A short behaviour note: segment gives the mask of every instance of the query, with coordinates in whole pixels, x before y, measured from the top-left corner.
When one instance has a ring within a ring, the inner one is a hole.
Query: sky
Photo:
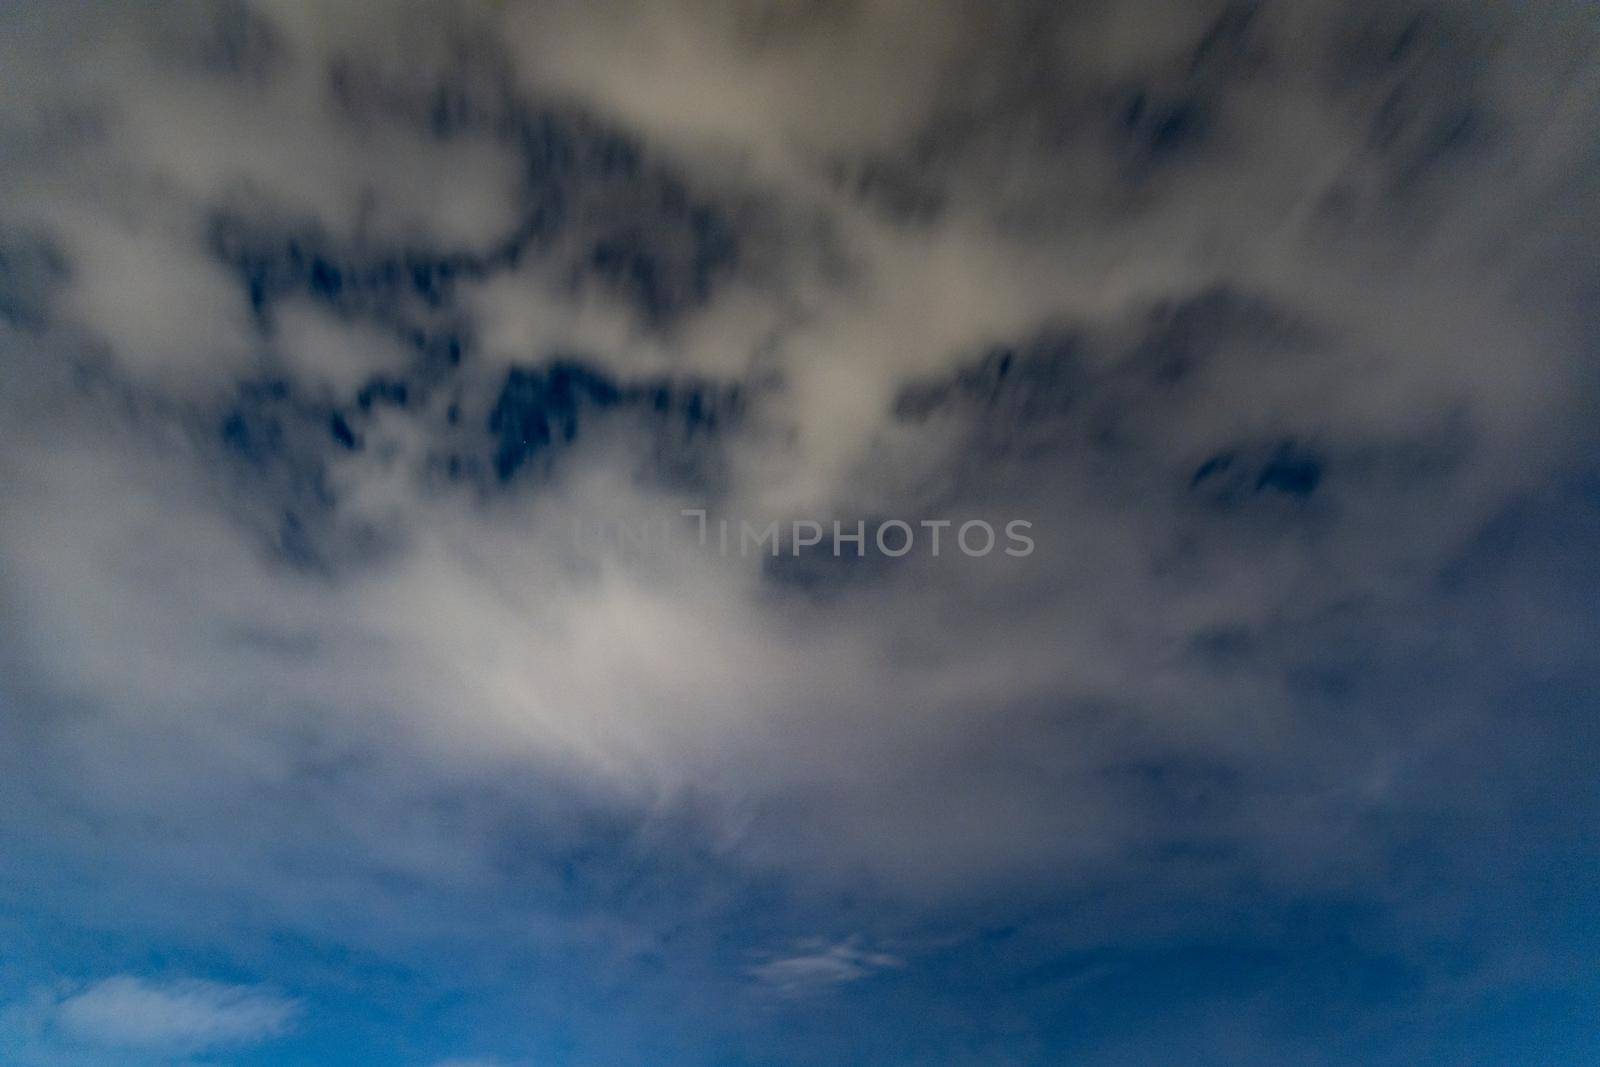
[[[456,0],[195,0],[117,5],[19,0],[0,13],[0,1065],[396,1065],[407,1067],[805,1067],[819,1065],[1581,1064],[1600,1061],[1600,396],[1600,17],[1589,0]]]

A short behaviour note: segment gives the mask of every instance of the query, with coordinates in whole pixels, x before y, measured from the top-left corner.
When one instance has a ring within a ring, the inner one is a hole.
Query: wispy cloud
[[[120,974],[97,982],[61,1000],[55,1008],[56,1023],[63,1032],[84,1042],[116,1048],[194,1052],[253,1044],[287,1033],[302,1009],[298,1002],[272,991],[251,985],[233,985],[192,979],[161,983]]]
[[[750,969],[748,973],[756,980],[787,995],[799,995],[859,981],[881,972],[906,966],[905,960],[892,954],[863,948],[858,937],[835,942],[817,941],[802,944],[794,954],[777,956]]]

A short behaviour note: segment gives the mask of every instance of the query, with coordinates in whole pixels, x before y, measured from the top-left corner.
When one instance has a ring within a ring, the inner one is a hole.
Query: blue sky
[[[1600,1059],[1597,699],[1600,658],[1600,472],[1595,463],[1599,24],[1588,4],[939,0],[394,3],[337,7],[259,0],[126,7],[17,3],[0,12],[0,868],[0,1065],[402,1065],[406,1067],[1584,1063]]]

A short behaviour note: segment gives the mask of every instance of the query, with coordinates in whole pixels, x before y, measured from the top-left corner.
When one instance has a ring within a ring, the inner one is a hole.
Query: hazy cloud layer
[[[1593,701],[1600,633],[1595,408],[1598,24],[1577,0],[1525,4],[680,2],[643,5],[557,2],[333,7],[215,2],[118,9],[20,3],[0,23],[0,853],[13,956],[0,975],[14,1030],[58,981],[98,982],[54,1001],[59,1032],[193,1053],[261,1041],[291,1062],[431,1062],[479,1048],[522,1062],[1140,1062],[1156,1047],[1212,1061],[1449,1062],[1463,1046],[1521,1048],[1538,1025],[1506,1004],[1530,996],[1556,1017],[1548,1057],[1580,1056],[1593,1014]],[[686,508],[733,526],[906,522],[914,551],[723,552],[697,544]],[[953,538],[971,520],[1031,522],[1031,554],[967,556]],[[136,979],[156,951],[198,975],[253,976],[279,987]],[[572,533],[670,525],[663,545]],[[70,1055],[35,1025],[29,1056]],[[920,523],[951,521],[938,556]]]

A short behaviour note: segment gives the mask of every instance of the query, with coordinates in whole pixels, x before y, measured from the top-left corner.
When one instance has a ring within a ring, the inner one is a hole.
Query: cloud
[[[813,942],[800,946],[801,950],[792,955],[776,957],[749,969],[751,977],[785,995],[800,995],[859,981],[881,972],[905,967],[905,961],[886,952],[862,950],[856,937],[833,943]]]
[[[1077,948],[1148,937],[1177,913],[1223,923],[1228,885],[1247,884],[1277,903],[1336,892],[1380,903],[1418,834],[1464,863],[1529,799],[1583,780],[1562,714],[1595,668],[1592,537],[1596,73],[1591,19],[1566,1],[1513,10],[1444,2],[1416,19],[1381,4],[670,3],[395,4],[375,14],[222,2],[173,9],[155,32],[114,11],[7,10],[3,24],[0,249],[0,787],[31,906],[60,918],[110,907],[75,862],[125,874],[116,910],[144,932],[241,919],[401,957],[452,947],[440,970],[559,958],[596,988],[624,976],[715,997],[842,987],[899,967],[897,929],[1010,910]],[[682,542],[645,556],[572,543],[571,522],[675,519],[686,506],[738,521],[1027,518],[1040,544],[1027,560],[721,558]],[[218,1047],[293,1021],[297,1004],[258,990],[118,977],[62,1002],[61,1024]],[[842,899],[864,914],[858,939],[794,942]],[[776,883],[790,904],[764,927],[743,903]],[[738,945],[672,943],[722,921]],[[797,946],[746,968],[748,944]],[[1544,817],[1525,848],[1568,831]]]
[[[277,1037],[289,1031],[301,1009],[298,1002],[258,987],[189,980],[159,983],[121,974],[97,982],[61,1000],[55,1007],[56,1022],[63,1031],[79,1040],[110,1047],[195,1052],[252,1045]]]
[[[67,266],[25,287],[32,317],[6,338],[19,415],[6,434],[28,469],[5,529],[17,602],[34,605],[22,656],[44,685],[106,710],[106,739],[156,721],[228,766],[242,744],[254,772],[287,788],[300,758],[263,739],[292,708],[324,708],[335,746],[369,744],[365,715],[396,723],[441,774],[499,753],[563,764],[631,801],[665,802],[708,780],[743,854],[916,893],[1054,865],[1100,864],[1162,832],[1104,789],[1103,777],[1182,755],[1229,783],[1271,778],[1318,748],[1244,751],[1228,716],[1173,717],[1244,701],[1285,730],[1304,730],[1289,683],[1328,614],[1359,602],[1369,641],[1393,626],[1388,599],[1428,611],[1426,571],[1461,553],[1484,524],[1576,453],[1578,343],[1562,290],[1540,284],[1566,253],[1533,204],[1566,203],[1583,228],[1573,172],[1588,112],[1572,79],[1502,87],[1471,20],[1443,14],[1386,61],[1406,26],[1320,6],[1224,18],[1093,4],[1038,20],[966,6],[842,5],[789,21],[763,6],[684,4],[635,25],[617,11],[534,5],[447,16],[423,4],[369,42],[355,25],[261,8],[228,69],[203,19],[168,70],[147,38],[93,23],[123,82],[40,71],[28,99],[81,101],[102,118],[60,152],[7,157],[29,190],[13,211]],[[1006,572],[907,567],[876,586],[836,579],[837,600],[797,605],[749,561],[575,559],[560,546],[571,516],[673,514],[711,499],[736,519],[1008,506],[1048,527],[1039,558]],[[742,389],[743,422],[717,430],[588,408],[515,481],[494,485],[492,419],[512,373],[566,358],[622,381]],[[1288,451],[1317,457],[1318,488],[1301,496],[1184,490],[1208,464]],[[1384,93],[1444,95],[1498,131],[1484,144],[1427,146],[1444,116],[1398,108],[1396,137],[1376,137]],[[907,220],[833,172],[870,164],[923,174],[942,208]],[[180,805],[172,780],[113,773],[115,743],[74,736],[114,796]],[[894,417],[906,390],[956,381],[966,399],[921,420]],[[683,116],[720,141],[762,141],[763,166],[742,171],[674,125]],[[674,84],[734,115],[649,91],[658,61],[710,80]],[[1225,670],[1180,650],[1231,633],[1254,651]],[[1515,264],[1489,253],[1519,210],[1532,218]],[[861,121],[825,100],[832,87],[874,101]],[[1492,179],[1537,139],[1541,168]],[[1019,371],[1003,382],[974,373],[1009,350]],[[866,92],[900,66],[917,74],[902,92]],[[51,16],[30,31],[67,38],[79,21]],[[1536,135],[1527,116],[1548,106],[1566,118]],[[1463,191],[1495,182],[1494,208]]]

